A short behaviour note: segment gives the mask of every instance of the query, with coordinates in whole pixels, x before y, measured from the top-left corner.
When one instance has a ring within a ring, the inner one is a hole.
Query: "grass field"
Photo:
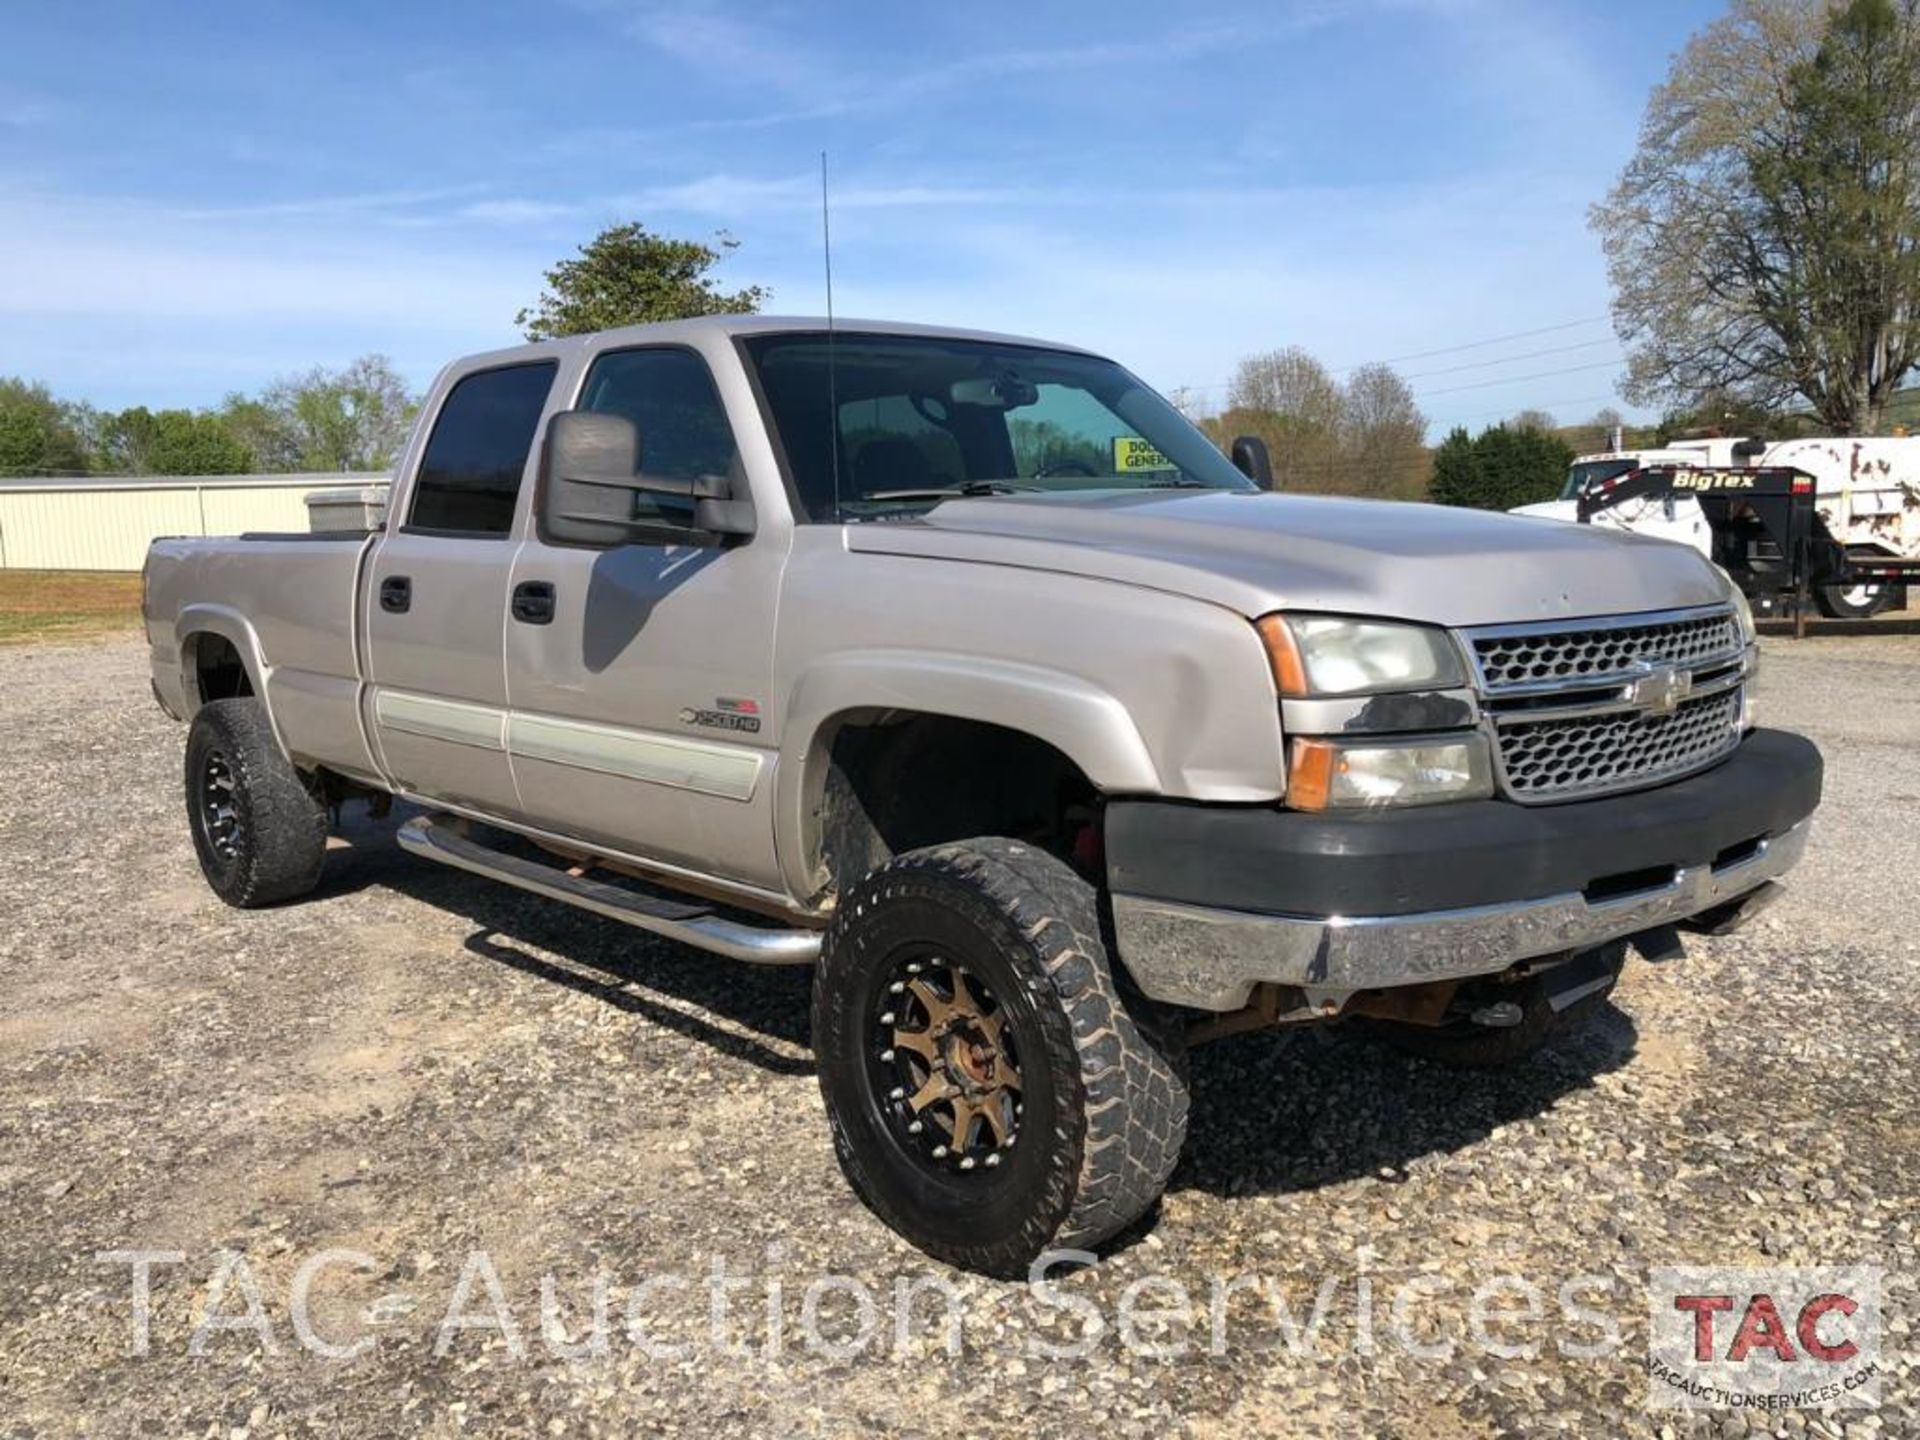
[[[73,638],[119,631],[138,625],[142,581],[137,573],[70,571],[0,570],[0,644],[57,638]]]

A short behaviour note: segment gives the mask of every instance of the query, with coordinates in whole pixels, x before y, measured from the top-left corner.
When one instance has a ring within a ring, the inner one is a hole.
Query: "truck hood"
[[[850,551],[1019,567],[1159,589],[1226,606],[1250,617],[1281,609],[1374,615],[1461,626],[1644,611],[1714,603],[1726,598],[1726,580],[1691,547],[1621,533],[1473,510],[1385,501],[1233,492],[1104,491],[952,500],[911,521],[847,526]]]
[[[1515,507],[1505,513],[1520,516],[1551,519],[1577,524],[1579,518],[1578,502],[1573,500],[1554,500]]]

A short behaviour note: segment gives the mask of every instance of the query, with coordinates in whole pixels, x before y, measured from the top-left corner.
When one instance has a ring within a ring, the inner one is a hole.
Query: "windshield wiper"
[[[957,486],[945,487],[925,487],[867,492],[860,496],[860,500],[883,501],[913,501],[962,497],[976,497],[1013,494],[1032,489],[997,480],[972,480]]]
[[[1216,489],[1223,488],[1208,482],[1188,477],[1180,477],[1148,482],[1143,488],[1154,489]]]

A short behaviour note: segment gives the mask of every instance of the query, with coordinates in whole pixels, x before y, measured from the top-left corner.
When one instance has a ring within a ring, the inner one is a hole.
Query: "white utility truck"
[[[1576,457],[1558,500],[1518,507],[1511,513],[1570,521],[1580,520],[1580,501],[1643,468],[1673,465],[1721,469],[1736,466],[1793,467],[1814,477],[1818,517],[1849,556],[1920,559],[1920,437],[1836,437],[1767,441],[1729,437],[1678,441],[1658,448],[1602,452]],[[1684,492],[1675,491],[1593,511],[1591,523],[1682,542],[1711,555],[1712,534],[1698,501]],[[1867,617],[1905,602],[1903,585],[1855,583],[1822,587],[1814,596],[1824,613],[1839,617]]]

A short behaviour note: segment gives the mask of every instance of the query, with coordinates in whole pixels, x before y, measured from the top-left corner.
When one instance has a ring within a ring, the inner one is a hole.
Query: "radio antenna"
[[[832,469],[835,524],[842,521],[839,440],[839,418],[837,398],[837,362],[835,332],[827,151],[820,153],[821,203],[827,334],[829,411],[827,419],[830,443],[830,458]]]

